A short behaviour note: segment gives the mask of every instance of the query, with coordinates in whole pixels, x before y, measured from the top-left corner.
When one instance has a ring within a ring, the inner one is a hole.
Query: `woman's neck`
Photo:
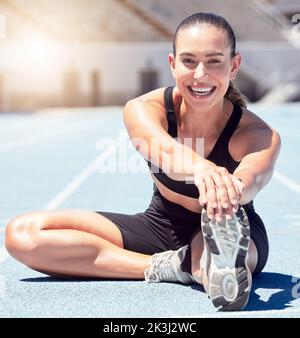
[[[185,135],[190,135],[191,138],[197,137],[201,137],[206,138],[213,137],[220,134],[229,118],[233,109],[232,103],[229,100],[225,99],[219,104],[214,106],[208,109],[209,110],[196,111],[186,106],[184,100],[182,100],[179,111],[178,121],[178,125],[181,132]]]

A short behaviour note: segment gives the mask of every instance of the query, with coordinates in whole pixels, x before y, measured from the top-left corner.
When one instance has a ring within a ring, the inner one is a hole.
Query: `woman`
[[[78,210],[65,210],[32,212],[16,217],[7,225],[6,246],[11,255],[33,269],[55,276],[75,276],[144,279],[149,282],[174,281],[203,284],[214,305],[222,310],[241,310],[247,303],[251,287],[252,275],[257,275],[265,266],[268,255],[268,240],[263,222],[255,212],[252,201],[256,194],[270,181],[280,148],[280,138],[277,132],[246,108],[244,99],[234,87],[231,81],[235,79],[241,63],[241,55],[235,51],[235,36],[229,24],[221,17],[213,14],[197,13],[185,19],[179,26],[175,34],[173,43],[174,51],[169,56],[170,67],[176,82],[176,87],[158,89],[128,102],[124,110],[124,121],[130,137],[136,148],[148,161],[154,182],[154,192],[151,203],[146,211],[134,215]],[[202,151],[197,148],[198,140],[205,140]],[[187,138],[191,140],[190,146],[183,143]]]

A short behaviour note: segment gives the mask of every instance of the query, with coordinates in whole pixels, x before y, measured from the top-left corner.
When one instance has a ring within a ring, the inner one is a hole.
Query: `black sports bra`
[[[228,149],[228,143],[236,128],[242,116],[242,110],[239,106],[234,104],[234,109],[226,125],[214,146],[207,159],[219,166],[225,167],[232,174],[239,164],[240,162],[235,161],[231,156]],[[188,183],[184,181],[180,181],[172,179],[165,174],[161,168],[159,168],[149,161],[147,161],[149,167],[153,174],[157,179],[158,181],[171,190],[175,192],[189,197],[198,198],[199,196],[199,191],[196,185],[192,183]],[[174,103],[172,94],[174,87],[167,87],[164,93],[164,101],[167,114],[168,126],[168,132],[173,138],[177,138],[177,126]],[[154,183],[154,190],[157,189]]]

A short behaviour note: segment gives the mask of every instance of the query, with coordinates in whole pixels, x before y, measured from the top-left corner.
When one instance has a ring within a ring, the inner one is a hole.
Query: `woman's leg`
[[[144,270],[149,266],[150,256],[125,250],[121,233],[117,226],[105,217],[93,211],[75,210],[41,211],[23,214],[11,220],[7,225],[5,243],[8,252],[19,261],[32,268],[50,275],[69,277],[95,277],[144,279]]]

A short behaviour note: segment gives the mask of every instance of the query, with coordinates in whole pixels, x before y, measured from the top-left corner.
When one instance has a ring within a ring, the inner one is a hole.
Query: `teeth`
[[[196,87],[198,88],[190,87],[193,92],[198,95],[205,95],[212,91],[214,88],[215,87],[202,88]]]
[[[212,90],[213,88],[214,87],[206,88],[195,88],[191,87],[192,90],[196,92],[207,92]]]

